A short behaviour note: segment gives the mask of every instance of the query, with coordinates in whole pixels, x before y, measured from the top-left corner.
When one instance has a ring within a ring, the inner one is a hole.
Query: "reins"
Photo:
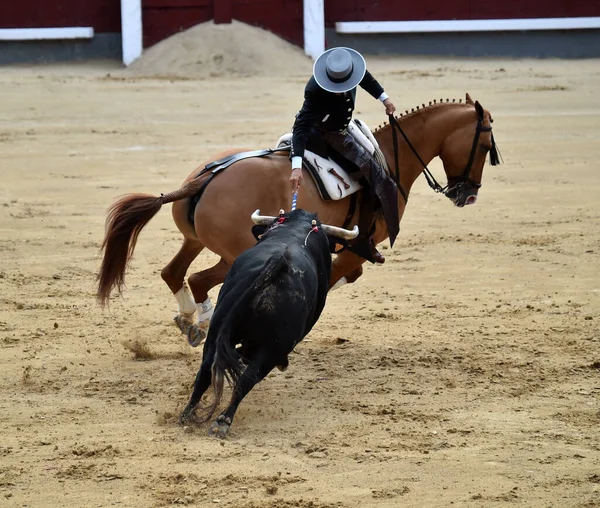
[[[406,203],[408,199],[405,191],[400,184],[399,163],[398,159],[399,155],[398,144],[396,129],[401,133],[407,144],[419,161],[423,167],[423,171],[425,175],[428,185],[437,193],[442,193],[448,188],[440,185],[432,174],[423,160],[408,138],[401,126],[394,116],[390,113],[389,120],[392,130],[393,145],[395,164],[395,174],[397,186]]]

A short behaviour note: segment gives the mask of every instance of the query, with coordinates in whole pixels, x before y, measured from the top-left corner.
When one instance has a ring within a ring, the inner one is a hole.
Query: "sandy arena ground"
[[[106,209],[119,194],[135,191],[158,193],[174,190],[196,165],[227,146],[269,147],[289,128],[300,105],[305,77],[177,80],[130,78],[113,64],[0,68],[0,505],[4,507],[95,506],[155,507],[168,505],[258,507],[491,507],[509,505],[540,507],[600,507],[600,175],[600,61],[401,59],[369,59],[370,67],[402,110],[438,97],[460,98],[468,92],[493,113],[495,135],[506,164],[486,168],[478,205],[460,210],[428,189],[422,177],[413,191],[396,248],[383,250],[388,262],[382,267],[367,266],[363,279],[332,294],[321,321],[292,357],[287,373],[273,372],[243,403],[226,442],[207,437],[205,426],[184,430],[175,422],[189,395],[202,351],[191,349],[171,321],[177,305],[158,273],[180,246],[180,236],[165,208],[141,234],[123,298],[114,299],[109,313],[101,311],[95,301],[95,284]],[[382,107],[361,91],[358,112],[372,127],[384,120]],[[192,267],[198,270],[215,262],[215,255],[203,254]],[[444,177],[439,163],[434,163],[434,174]]]

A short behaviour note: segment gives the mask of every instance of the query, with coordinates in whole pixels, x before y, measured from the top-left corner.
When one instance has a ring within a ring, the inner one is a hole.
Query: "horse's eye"
[[[485,152],[486,152],[486,153],[490,151],[490,147],[484,145],[480,145],[481,149]]]

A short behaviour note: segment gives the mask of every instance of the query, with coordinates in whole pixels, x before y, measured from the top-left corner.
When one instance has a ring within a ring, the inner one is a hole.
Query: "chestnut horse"
[[[164,204],[172,202],[173,219],[184,238],[180,250],[161,272],[161,276],[175,296],[179,306],[176,322],[192,344],[204,337],[212,312],[208,291],[224,281],[225,276],[236,257],[256,242],[252,230],[251,213],[257,209],[268,215],[276,215],[280,209],[289,209],[291,198],[289,178],[290,168],[288,153],[275,152],[271,155],[240,160],[214,177],[191,211],[192,199],[212,173],[208,171],[198,176],[198,169],[190,174],[179,189],[159,197],[145,194],[129,194],[121,198],[110,207],[106,223],[106,232],[102,247],[104,254],[98,280],[98,299],[102,305],[107,305],[112,289],[122,290],[127,266],[132,257],[139,233]],[[475,203],[487,154],[491,150],[491,164],[499,163],[491,129],[492,115],[467,94],[465,103],[452,101],[430,103],[398,117],[373,132],[401,191],[398,199],[399,217],[403,216],[407,197],[414,182],[434,157],[441,157],[449,184],[443,189],[434,181],[438,191],[442,191],[457,206]],[[298,207],[318,214],[320,221],[337,226],[343,226],[350,209],[350,198],[334,201],[323,201],[312,178],[306,177],[299,195]],[[362,274],[362,265],[365,260],[349,251],[341,251],[333,262],[330,288],[354,281]],[[206,248],[220,256],[219,262],[211,268],[191,274],[188,280],[191,296],[184,280],[191,262]],[[377,244],[388,237],[384,221],[379,219],[374,237]],[[192,315],[198,311],[197,325],[192,325]],[[355,211],[350,223],[355,225],[358,215]],[[219,154],[218,159],[236,152],[231,151]]]

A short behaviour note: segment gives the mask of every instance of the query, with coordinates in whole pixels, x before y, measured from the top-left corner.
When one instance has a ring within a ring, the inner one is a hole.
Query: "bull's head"
[[[359,233],[358,226],[354,226],[353,230],[349,230],[339,227],[321,224],[321,228],[326,235],[347,240],[351,240],[357,237]],[[270,226],[273,222],[277,220],[277,217],[271,216],[261,216],[259,208],[250,216],[255,224],[263,226]]]

